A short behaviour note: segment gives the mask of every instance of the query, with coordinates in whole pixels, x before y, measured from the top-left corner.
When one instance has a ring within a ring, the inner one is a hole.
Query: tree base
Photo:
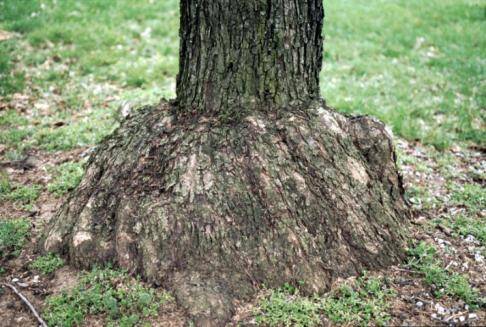
[[[85,267],[111,262],[173,291],[178,301],[200,325],[219,325],[229,320],[233,313],[233,301],[249,299],[261,283],[276,288],[284,283],[297,283],[308,293],[326,291],[335,278],[348,276],[398,263],[403,254],[403,231],[408,214],[390,137],[381,123],[368,117],[347,118],[326,108],[322,102],[302,111],[287,111],[278,118],[258,112],[234,126],[219,124],[213,118],[177,119],[171,104],[164,103],[157,107],[145,107],[129,117],[116,132],[102,143],[91,158],[82,182],[46,228],[41,244],[43,250],[65,254],[73,265]]]

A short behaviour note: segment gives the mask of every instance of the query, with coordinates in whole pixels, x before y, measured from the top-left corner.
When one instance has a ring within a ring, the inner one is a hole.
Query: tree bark
[[[217,115],[221,119],[235,119],[252,110],[283,110],[287,107],[304,106],[311,101],[319,98],[319,75],[321,68],[323,43],[322,38],[323,9],[321,0],[292,1],[284,0],[247,0],[243,1],[223,0],[181,0],[181,25],[180,70],[177,80],[177,97],[180,111],[192,113],[203,113],[207,115]]]
[[[378,269],[398,262],[402,259],[407,213],[401,180],[396,167],[393,143],[383,124],[369,117],[345,117],[328,108],[319,96],[318,77],[322,54],[321,30],[323,15],[321,0],[294,1],[274,0],[231,1],[227,0],[181,0],[181,56],[176,101],[140,109],[127,118],[116,132],[101,143],[90,159],[83,180],[45,229],[40,244],[42,250],[64,254],[73,265],[86,268],[111,262],[173,291],[176,298],[199,326],[222,326],[232,318],[235,300],[249,300],[263,283],[272,288],[291,282],[307,293],[327,291],[335,278],[356,275],[363,270]]]

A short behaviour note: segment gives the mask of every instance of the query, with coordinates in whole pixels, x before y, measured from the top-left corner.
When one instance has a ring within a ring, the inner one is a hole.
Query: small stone
[[[484,262],[484,258],[481,254],[480,252],[475,252],[474,257],[475,257],[475,261],[479,263],[483,263]]]
[[[476,240],[474,236],[472,235],[467,235],[467,236],[464,240],[465,242],[470,243],[474,243]]]
[[[435,308],[438,314],[440,315],[444,315],[446,312],[446,308],[445,308],[441,305],[438,303],[436,303],[435,306]]]
[[[471,313],[468,315],[468,319],[471,320],[477,319],[477,314],[475,313]]]
[[[464,322],[466,318],[464,317],[466,316],[460,316],[459,319],[460,322]]]
[[[418,308],[422,308],[424,305],[424,303],[420,301],[419,300],[416,304],[417,309]]]
[[[17,278],[13,278],[12,281],[14,283],[18,282],[20,280]]]

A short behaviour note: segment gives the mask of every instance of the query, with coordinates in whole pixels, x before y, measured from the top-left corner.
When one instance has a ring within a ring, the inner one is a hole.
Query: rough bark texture
[[[303,281],[301,288],[309,293],[326,291],[335,278],[358,274],[363,270],[380,268],[398,262],[402,255],[403,233],[407,212],[390,137],[381,123],[368,117],[347,118],[329,109],[319,97],[318,78],[322,53],[321,27],[323,14],[320,0],[296,1],[182,0],[181,65],[177,88],[177,101],[140,109],[127,119],[114,134],[102,142],[91,158],[82,182],[46,228],[41,243],[42,250],[65,254],[74,265],[85,267],[111,262],[173,291],[177,299],[198,325],[219,326],[231,318],[234,301],[249,299],[262,283],[270,287]]]
[[[187,112],[201,112],[218,115],[220,119],[234,119],[245,115],[248,111],[281,108],[306,105],[319,97],[319,77],[322,61],[322,32],[323,13],[322,0],[291,1],[287,0],[181,0],[181,28],[180,69],[177,82],[177,91],[179,103],[179,110]]]
[[[213,119],[203,117],[193,122],[178,120],[169,104],[144,108],[131,117],[109,138],[102,143],[89,162],[83,181],[47,228],[43,244],[44,250],[67,254],[71,262],[81,267],[112,262],[174,291],[178,300],[197,321],[225,322],[231,316],[233,299],[249,299],[260,283],[273,287],[288,282],[305,281],[303,288],[309,292],[326,290],[332,280],[339,276],[347,276],[396,263],[402,254],[402,227],[406,213],[399,176],[396,171],[392,143],[382,124],[368,117],[348,119],[326,108],[321,104],[315,103],[303,112],[288,112],[276,120],[257,113],[232,126],[218,124]]]

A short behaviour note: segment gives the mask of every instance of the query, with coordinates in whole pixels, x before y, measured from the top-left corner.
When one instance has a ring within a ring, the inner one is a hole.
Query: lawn
[[[264,290],[248,311],[242,307],[235,319],[271,325],[311,325],[324,319],[336,324],[358,321],[362,324],[404,324],[432,324],[455,321],[463,317],[473,323],[485,322],[485,284],[486,194],[484,190],[486,171],[484,153],[486,137],[486,5],[482,0],[325,0],[325,53],[321,81],[322,95],[330,106],[345,113],[374,115],[386,123],[395,133],[400,166],[414,214],[408,260],[399,268],[345,282],[325,297],[302,297],[294,286],[286,285],[276,290]],[[86,159],[95,145],[118,126],[124,110],[175,96],[175,80],[178,69],[179,0],[0,0],[0,282],[23,275],[26,283],[39,278],[24,290],[52,321],[69,320],[73,324],[96,315],[134,325],[145,319],[149,322],[182,320],[180,311],[160,289],[154,290],[119,271],[97,270],[77,279],[76,272],[65,266],[61,258],[51,256],[39,257],[33,244],[40,228],[82,178]],[[160,299],[162,309],[151,307],[148,313],[125,304],[141,305],[147,299]],[[0,319],[17,319],[15,310],[2,316],[3,303],[18,301],[13,297],[4,297],[0,288]],[[66,277],[73,278],[74,293],[60,292],[55,284],[62,284]],[[115,293],[120,283],[137,286],[137,294]],[[89,312],[90,301],[97,301],[99,313]],[[100,288],[113,295],[108,299],[100,297]],[[19,306],[26,320],[31,319],[29,313]],[[71,303],[84,298],[81,307]]]
[[[374,115],[390,125],[395,133],[408,140],[417,140],[443,149],[456,142],[466,142],[484,146],[485,138],[486,76],[485,69],[486,47],[486,17],[484,4],[475,0],[397,0],[351,1],[327,1],[324,33],[326,38],[324,68],[321,75],[322,94],[331,106],[349,113]],[[18,37],[0,43],[0,94],[6,96],[27,88],[35,95],[42,94],[51,107],[48,117],[42,113],[43,102],[32,112],[40,125],[25,135],[3,136],[13,142],[19,139],[53,150],[94,143],[111,130],[112,122],[102,122],[114,118],[103,113],[118,107],[121,101],[128,101],[133,105],[157,101],[160,97],[174,97],[178,64],[178,0],[155,1],[105,0],[75,1],[3,0],[0,4],[0,25],[2,29],[19,33]],[[49,137],[49,126],[55,121],[70,121],[75,114],[98,120],[97,131],[91,131],[81,121]],[[55,141],[75,132],[78,140]]]

